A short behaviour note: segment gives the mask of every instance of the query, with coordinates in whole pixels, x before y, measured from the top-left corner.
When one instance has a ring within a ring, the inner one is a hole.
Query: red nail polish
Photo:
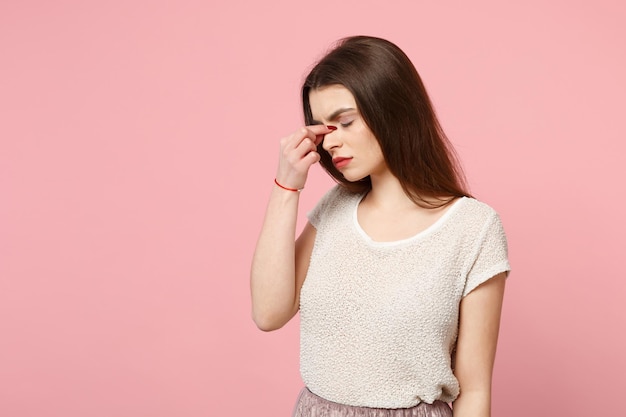
[[[330,130],[332,131],[337,130],[337,127],[335,126],[329,125],[325,126]]]

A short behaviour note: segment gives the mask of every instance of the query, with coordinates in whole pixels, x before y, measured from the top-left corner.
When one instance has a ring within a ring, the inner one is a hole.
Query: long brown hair
[[[443,206],[456,197],[468,196],[465,178],[454,150],[438,122],[431,102],[419,75],[412,63],[402,50],[389,41],[374,37],[356,36],[343,39],[315,65],[304,81],[302,89],[302,100],[305,121],[307,125],[314,123],[309,101],[309,91],[331,85],[342,85],[352,93],[361,116],[379,142],[386,163],[392,174],[398,178],[406,194],[418,205],[431,208]],[[362,193],[371,190],[371,181],[369,176],[359,181],[350,182],[334,167],[331,157],[319,144],[318,148],[321,158],[320,164],[338,182],[351,191]]]

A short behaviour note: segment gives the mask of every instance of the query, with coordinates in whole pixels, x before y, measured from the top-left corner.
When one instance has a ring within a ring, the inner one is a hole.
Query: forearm
[[[295,236],[299,193],[287,191],[274,186],[270,197],[262,229],[257,244],[252,263],[251,275],[252,314],[254,320],[258,327],[264,330],[271,330],[281,327],[292,317],[296,310],[295,247]]]

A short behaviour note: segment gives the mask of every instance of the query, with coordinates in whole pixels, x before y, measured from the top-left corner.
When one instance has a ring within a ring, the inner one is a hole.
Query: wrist
[[[298,193],[302,191],[304,189],[302,188],[294,188],[281,184],[275,177],[274,181],[275,185],[280,188],[284,190],[292,192],[296,192]]]

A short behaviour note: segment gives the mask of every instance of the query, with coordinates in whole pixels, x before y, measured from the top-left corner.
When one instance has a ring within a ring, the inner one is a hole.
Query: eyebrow
[[[329,115],[327,119],[329,121],[333,121],[341,114],[350,111],[357,110],[354,108],[340,108]],[[311,121],[317,124],[322,124],[322,123],[316,120]]]

